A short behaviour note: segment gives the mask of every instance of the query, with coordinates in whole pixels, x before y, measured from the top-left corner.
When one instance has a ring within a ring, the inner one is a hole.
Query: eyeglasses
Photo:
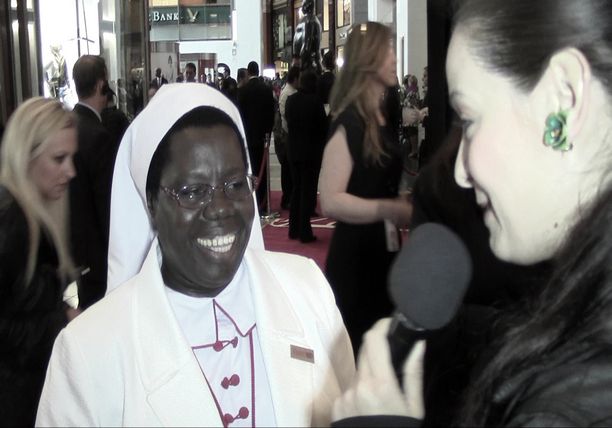
[[[250,175],[249,175],[224,183],[223,186],[214,186],[206,184],[196,184],[184,186],[177,190],[172,189],[162,186],[160,188],[176,200],[179,206],[189,209],[196,209],[206,205],[212,201],[215,190],[221,187],[228,198],[236,201],[245,199],[252,194],[255,189],[257,181],[257,177]]]

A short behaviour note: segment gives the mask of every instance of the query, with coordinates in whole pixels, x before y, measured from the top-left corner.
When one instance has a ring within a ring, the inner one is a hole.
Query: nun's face
[[[224,184],[244,179],[247,173],[240,142],[234,130],[225,125],[216,125],[208,128],[190,127],[176,133],[170,140],[169,157],[162,172],[157,200],[152,202],[150,207],[153,225],[157,231],[162,255],[162,275],[167,286],[184,294],[200,297],[216,296],[233,278],[243,257],[248,242],[254,215],[254,204],[252,195],[237,200],[228,198],[224,190]],[[179,205],[178,195],[182,189],[196,187],[201,184],[214,186],[211,200],[195,207],[183,202]]]

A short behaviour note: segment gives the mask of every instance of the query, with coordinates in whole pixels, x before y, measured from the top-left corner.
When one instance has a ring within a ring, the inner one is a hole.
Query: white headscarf
[[[115,162],[111,199],[110,228],[108,260],[108,268],[107,293],[138,273],[155,237],[155,233],[151,226],[146,200],[146,181],[152,157],[162,139],[169,130],[183,115],[197,107],[204,106],[214,107],[226,113],[234,122],[239,130],[246,148],[246,140],[243,126],[239,112],[233,103],[219,91],[204,84],[194,83],[166,84],[160,88],[144,110],[135,119],[127,130],[121,142]],[[248,246],[263,248],[263,240],[255,197],[255,205],[253,225]]]

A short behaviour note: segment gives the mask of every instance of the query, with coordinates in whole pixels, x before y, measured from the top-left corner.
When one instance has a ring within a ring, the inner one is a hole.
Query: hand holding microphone
[[[388,336],[392,363],[401,383],[403,362],[416,341],[426,339],[430,332],[441,329],[452,320],[461,304],[471,278],[472,269],[471,260],[467,249],[459,237],[447,227],[437,223],[426,223],[414,229],[410,234],[408,240],[396,258],[389,274],[389,292],[396,309]]]
[[[417,419],[424,418],[423,387],[423,358],[425,346],[424,341],[430,332],[444,327],[456,314],[471,278],[471,261],[465,245],[450,229],[438,224],[428,223],[420,226],[411,232],[408,240],[396,258],[390,273],[389,290],[397,309],[393,318],[380,320],[366,334],[358,359],[358,369],[354,384],[334,405],[334,420],[356,416],[381,415],[407,416]]]
[[[338,420],[354,416],[383,415],[396,415],[422,419],[424,415],[423,390],[423,358],[425,350],[425,341],[420,341],[416,343],[409,357],[405,360],[403,370],[403,383],[408,394],[403,393],[393,367],[390,363],[390,356],[387,337],[392,318],[385,318],[380,320],[365,334],[362,346],[359,353],[357,374],[352,386],[344,395],[336,400],[333,410],[333,419]]]

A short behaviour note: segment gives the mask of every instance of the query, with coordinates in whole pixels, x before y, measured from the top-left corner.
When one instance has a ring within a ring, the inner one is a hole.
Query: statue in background
[[[62,51],[61,45],[52,45],[50,48],[52,56],[52,60],[44,67],[46,81],[49,86],[50,93],[52,97],[58,99],[63,103],[69,86],[67,67],[66,61]]]
[[[293,43],[293,49],[294,55],[299,55],[301,67],[302,70],[313,69],[319,76],[322,71],[319,49],[320,51],[320,47],[322,28],[319,20],[314,13],[314,0],[303,0],[301,11],[303,16],[296,28]]]

